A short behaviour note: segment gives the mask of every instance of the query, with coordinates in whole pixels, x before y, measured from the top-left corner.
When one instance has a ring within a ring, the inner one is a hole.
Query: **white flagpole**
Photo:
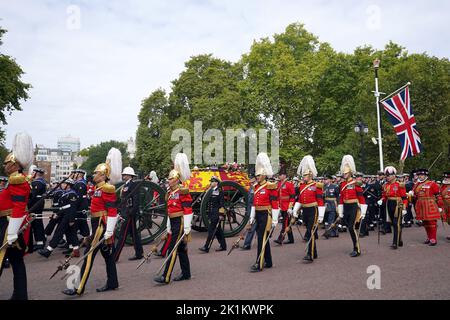
[[[377,121],[378,129],[378,135],[379,155],[380,167],[380,171],[384,171],[383,156],[382,142],[381,129],[380,105],[379,100],[380,102],[380,95],[378,83],[378,69],[380,64],[380,60],[376,59],[373,64],[374,65],[375,75],[375,89],[374,94],[376,98]]]

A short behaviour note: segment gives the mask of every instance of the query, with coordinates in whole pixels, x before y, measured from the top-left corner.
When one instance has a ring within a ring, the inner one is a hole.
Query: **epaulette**
[[[111,184],[107,183],[102,186],[102,191],[104,191],[106,193],[115,193],[115,186]]]
[[[9,184],[16,185],[21,184],[27,181],[25,176],[21,174],[14,174],[10,176],[8,180]]]
[[[317,182],[316,185],[317,188],[322,189],[323,189],[324,185],[323,183],[319,182]]]
[[[179,189],[180,194],[186,195],[184,194],[189,194],[189,188],[185,188],[183,187]]]
[[[268,182],[266,188],[270,190],[273,190],[278,188],[278,187],[277,183]]]

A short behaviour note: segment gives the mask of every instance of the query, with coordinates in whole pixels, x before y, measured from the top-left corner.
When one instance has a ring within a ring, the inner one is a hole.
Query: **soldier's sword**
[[[315,224],[311,233],[311,234],[310,238],[306,244],[305,248],[305,252],[306,252],[310,243],[315,235],[315,233],[318,227],[319,223]]]
[[[164,238],[164,237],[162,236],[167,234],[167,231],[164,232],[159,235],[159,240],[157,244],[151,248],[151,250],[143,259],[137,266],[136,270],[140,268],[144,263],[149,261],[150,257],[156,252],[157,252],[158,247],[162,242]]]
[[[259,261],[262,255],[262,254],[265,250],[266,244],[267,246],[268,240],[272,237],[273,231],[274,233],[275,228],[276,227],[272,226],[270,232],[265,241],[263,244],[261,251],[256,260],[255,264],[260,263],[257,261]]]
[[[243,241],[245,237],[249,231],[252,227],[253,223],[255,223],[254,221],[251,225],[250,223],[250,227],[245,230],[233,244],[227,254],[227,256],[230,255],[233,250],[239,247],[239,244],[242,239]]]
[[[158,271],[157,273],[158,275],[166,264],[169,259],[173,253],[177,248],[185,236],[186,234],[183,232],[182,236],[180,238],[176,243],[174,247],[170,253],[168,254],[167,258],[166,258],[161,266]]]

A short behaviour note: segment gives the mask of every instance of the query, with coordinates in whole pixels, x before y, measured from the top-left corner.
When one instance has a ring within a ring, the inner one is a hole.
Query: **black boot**
[[[205,246],[200,248],[199,249],[199,250],[205,253],[208,253],[209,251],[209,249]]]
[[[153,278],[153,281],[160,284],[167,284],[164,277],[162,276],[157,276]]]
[[[360,253],[357,251],[355,250],[350,253],[350,257],[356,257],[360,256]]]
[[[100,288],[96,289],[97,292],[102,292],[111,291],[117,289],[117,287],[115,288],[109,287],[106,283],[106,285]]]
[[[309,255],[307,255],[303,258],[303,262],[306,263],[312,263],[313,261],[313,260],[312,256],[308,254]]]
[[[38,253],[39,254],[44,257],[46,258],[50,258],[49,257],[52,253],[52,251],[51,251],[46,248],[39,250]]]
[[[175,281],[179,281],[188,280],[192,277],[188,276],[184,276],[182,273],[180,274],[172,280]]]

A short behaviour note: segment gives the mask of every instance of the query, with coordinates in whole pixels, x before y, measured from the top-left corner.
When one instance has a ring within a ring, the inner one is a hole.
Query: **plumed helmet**
[[[352,156],[350,155],[345,155],[342,159],[340,170],[341,175],[342,174],[349,173],[355,174],[356,172],[356,168],[354,160]]]
[[[273,175],[273,171],[271,163],[269,158],[267,154],[262,152],[258,154],[256,159],[255,166],[255,174],[256,176],[261,175],[270,177]]]
[[[22,168],[22,169],[26,170],[30,167],[32,163],[34,158],[32,138],[26,133],[18,133],[14,138],[12,148],[12,153],[8,154],[4,161],[4,165],[10,162],[14,163],[18,163]]]
[[[317,176],[317,171],[313,157],[309,155],[306,155],[301,161],[298,167],[297,174],[304,176],[310,175],[313,178]]]
[[[174,164],[174,169],[170,171],[168,179],[179,179],[182,183],[190,178],[191,172],[189,166],[189,162],[187,157],[186,154],[182,153],[178,153],[175,157]]]
[[[155,171],[152,170],[149,175],[152,181],[152,182],[157,183],[159,183],[159,179]]]

